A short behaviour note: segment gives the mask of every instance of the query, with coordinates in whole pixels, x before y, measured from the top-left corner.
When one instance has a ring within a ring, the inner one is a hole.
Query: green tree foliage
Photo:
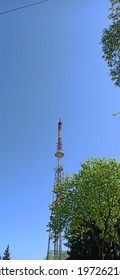
[[[9,249],[9,245],[7,245],[7,248],[6,248],[2,259],[5,260],[10,260],[10,254]]]
[[[88,232],[83,234],[83,235],[81,239],[81,234],[77,239],[74,237],[74,233],[69,239],[68,237],[68,241],[65,245],[67,246],[68,250],[67,255],[68,253],[68,260],[91,260],[96,259],[94,260],[101,259],[101,256],[99,248],[102,246],[102,241],[103,241],[100,237],[100,230],[96,227],[94,223],[91,223],[91,225],[89,224],[90,230],[89,228]],[[114,242],[110,241],[112,242],[105,242],[104,250],[104,254],[102,258],[112,260],[119,260],[120,258],[120,244],[118,244]],[[117,224],[119,234],[120,234],[120,230]]]
[[[115,159],[111,159],[107,160],[105,158],[101,159],[90,158],[85,163],[81,163],[81,170],[76,174],[71,177],[67,175],[63,183],[59,183],[55,188],[54,192],[55,191],[58,199],[55,203],[51,205],[52,213],[50,220],[50,226],[56,236],[61,231],[63,231],[66,239],[69,241],[71,237],[75,240],[87,238],[87,234],[93,236],[90,238],[94,238],[95,242],[95,246],[97,246],[99,254],[99,258],[103,260],[105,253],[105,244],[113,242],[115,244],[120,244],[120,233],[118,229],[119,228],[120,212],[120,165]]]
[[[106,28],[103,30],[102,41],[102,49],[104,54],[103,57],[107,62],[109,67],[110,67],[110,75],[116,86],[120,87],[120,0],[110,0],[111,4],[110,12],[111,11],[109,18],[112,22],[112,24],[108,27],[110,28]]]

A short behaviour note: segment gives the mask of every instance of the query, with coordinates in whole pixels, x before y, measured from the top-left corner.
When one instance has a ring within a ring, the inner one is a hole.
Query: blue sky
[[[106,63],[102,58],[102,47],[100,43],[103,29],[109,25],[107,18],[110,4],[108,0],[103,1],[97,0],[50,0],[39,5],[0,16],[0,36],[1,40],[0,47],[0,204],[1,212],[0,219],[1,223],[0,234],[0,253],[2,254],[9,242],[12,259],[42,259],[46,258],[48,235],[46,226],[49,221],[49,205],[52,199],[52,191],[54,180],[54,169],[56,165],[55,153],[57,140],[57,124],[60,116],[63,123],[63,148],[65,155],[63,160],[64,172],[71,175],[80,169],[80,163],[91,157],[97,157],[116,158],[119,162],[120,154],[120,143],[119,139],[120,117],[113,118],[111,114],[120,110],[120,100],[119,89],[115,87],[109,76],[109,70]],[[31,0],[10,0],[0,0],[0,12],[36,2]]]

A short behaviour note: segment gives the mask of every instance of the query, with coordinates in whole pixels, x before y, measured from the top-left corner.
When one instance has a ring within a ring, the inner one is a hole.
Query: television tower
[[[65,157],[64,156],[64,154],[62,150],[62,124],[61,119],[59,119],[58,126],[58,137],[57,150],[55,154],[56,160],[57,160],[57,164],[55,169],[55,173],[54,188],[57,185],[63,176],[63,166],[61,164],[61,158]],[[55,260],[58,255],[62,260],[62,240],[61,231],[57,236],[57,237],[54,236],[50,229],[49,229],[48,246],[47,255],[46,259],[48,259],[49,260],[51,252],[53,256],[53,260],[54,258]],[[53,190],[53,196],[52,205],[56,200],[57,202],[57,197]]]

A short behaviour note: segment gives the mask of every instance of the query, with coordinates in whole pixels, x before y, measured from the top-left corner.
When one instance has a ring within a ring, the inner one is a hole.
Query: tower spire
[[[61,158],[65,155],[64,154],[62,150],[62,124],[61,119],[59,119],[58,126],[58,137],[57,150],[55,154],[55,155],[57,158]]]
[[[57,160],[57,165],[55,169],[55,174],[54,187],[60,182],[63,175],[63,166],[61,164],[61,158],[65,157],[64,156],[64,154],[62,150],[62,123],[61,119],[59,119],[58,126],[58,135],[57,150],[55,154],[55,156]],[[49,258],[51,252],[55,260],[58,255],[62,260],[62,241],[61,232],[58,233],[57,237],[52,234],[50,229],[49,229],[48,246],[47,256],[46,259],[50,259]],[[56,200],[57,202],[57,197],[53,189],[53,198],[52,205]],[[53,244],[53,249],[52,247]]]

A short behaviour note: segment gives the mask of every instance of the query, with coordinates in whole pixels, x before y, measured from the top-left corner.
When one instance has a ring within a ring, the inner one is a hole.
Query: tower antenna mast
[[[57,164],[55,170],[55,175],[54,186],[55,186],[60,182],[62,177],[63,177],[63,166],[61,164],[61,160],[64,156],[64,154],[62,150],[62,123],[61,119],[59,119],[58,126],[58,135],[57,150],[55,154],[56,160],[57,160]],[[61,232],[58,233],[57,238],[52,232],[51,234],[51,230],[49,228],[48,246],[47,255],[46,259],[50,259],[50,254],[52,253],[54,259],[58,258],[56,257],[59,256],[61,260],[62,258],[62,239]],[[53,189],[53,196],[52,205],[56,200],[57,202],[57,197]]]

